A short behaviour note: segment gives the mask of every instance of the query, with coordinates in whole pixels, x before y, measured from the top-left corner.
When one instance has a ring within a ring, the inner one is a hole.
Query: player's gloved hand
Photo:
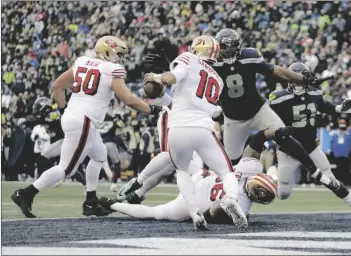
[[[351,109],[351,98],[348,98],[344,100],[341,104],[341,110],[342,112],[347,111],[350,109]]]
[[[127,152],[130,156],[131,155],[135,152],[131,149],[128,149]]]
[[[163,109],[162,106],[153,105],[149,105],[149,106],[151,110],[150,114],[154,115],[158,115],[162,110]]]
[[[145,58],[143,62],[143,65],[144,69],[149,70],[156,70],[157,68],[162,70],[164,71],[168,71],[170,62],[167,57],[165,52],[162,48],[160,54],[148,54]]]
[[[317,78],[310,75],[310,74],[307,74],[303,75],[303,77],[302,84],[307,85],[313,85],[317,79]]]

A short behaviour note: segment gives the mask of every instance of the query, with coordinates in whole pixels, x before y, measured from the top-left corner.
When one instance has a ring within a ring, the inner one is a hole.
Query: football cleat
[[[24,196],[22,188],[18,190],[16,190],[11,196],[12,201],[19,207],[26,218],[36,218],[36,216],[31,212],[32,210],[33,198],[29,199]]]
[[[118,202],[122,202],[127,199],[128,196],[133,192],[140,188],[143,185],[141,185],[137,182],[137,178],[133,178],[124,186],[119,190],[116,197]]]
[[[194,225],[194,229],[197,230],[208,230],[207,225],[207,223],[204,216],[199,211],[193,216],[192,217]]]
[[[223,197],[220,201],[220,205],[225,212],[232,218],[235,227],[236,226],[239,230],[243,229],[246,229],[248,226],[247,218],[246,217],[240,206],[236,197],[230,196],[227,194],[223,196]]]
[[[92,216],[94,215],[99,217],[102,216],[106,216],[113,212],[112,211],[104,208],[99,204],[99,200],[96,198],[94,199],[86,200],[83,204],[83,215],[86,216]]]
[[[134,190],[132,193],[128,195],[126,199],[129,204],[140,204],[144,199],[145,201],[145,197],[139,197],[135,192]]]
[[[110,199],[105,197],[101,197],[98,202],[98,204],[102,206],[105,209],[109,210],[113,212],[115,212],[115,210],[112,210],[111,207],[113,204],[117,203],[117,201],[113,199]]]

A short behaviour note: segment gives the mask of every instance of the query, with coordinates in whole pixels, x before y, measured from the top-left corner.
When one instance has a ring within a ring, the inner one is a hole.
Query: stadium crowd
[[[2,74],[1,86],[2,92],[2,167],[3,179],[17,179],[17,174],[32,174],[35,163],[34,143],[31,138],[32,130],[31,122],[34,118],[31,112],[33,103],[38,97],[45,96],[51,97],[51,86],[54,80],[72,64],[79,55],[94,56],[93,48],[97,38],[107,34],[115,35],[127,42],[130,52],[126,67],[128,74],[126,82],[135,94],[143,96],[142,85],[143,70],[142,59],[149,53],[159,53],[163,48],[170,60],[187,50],[193,38],[202,34],[214,35],[221,29],[226,27],[236,29],[242,37],[244,47],[254,47],[259,49],[268,62],[286,67],[297,60],[305,62],[317,76],[334,75],[336,79],[322,85],[326,99],[338,105],[347,97],[351,97],[351,2],[346,0],[330,2],[307,1],[299,3],[271,1],[252,3],[252,1],[194,2],[119,2],[100,2],[28,1],[22,2],[2,1],[2,26],[1,56]],[[111,103],[110,116],[121,115],[123,123],[121,129],[128,147],[129,154],[123,154],[122,169],[132,169],[135,175],[148,161],[140,161],[140,147],[139,142],[143,129],[151,129],[153,143],[157,149],[156,119],[132,112],[116,99]],[[318,119],[323,141],[323,150],[330,155],[331,162],[338,164],[337,157],[343,157],[342,171],[346,183],[351,184],[350,173],[351,130],[347,129],[349,125],[349,116],[334,116],[320,115]],[[265,96],[275,89],[283,86],[276,79],[259,77],[256,85]],[[300,183],[307,183],[308,175],[303,174]],[[341,136],[345,142],[338,147]],[[147,159],[153,152],[148,152]]]

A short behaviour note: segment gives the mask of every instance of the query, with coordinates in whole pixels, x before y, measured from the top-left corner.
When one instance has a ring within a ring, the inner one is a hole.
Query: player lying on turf
[[[269,97],[270,106],[274,110],[287,126],[291,126],[293,130],[293,135],[295,139],[301,143],[308,153],[318,169],[325,174],[322,181],[319,171],[312,173],[312,178],[318,179],[351,207],[351,195],[345,186],[335,178],[331,170],[329,161],[317,143],[316,139],[317,131],[315,117],[318,111],[322,113],[333,114],[345,112],[350,113],[351,103],[351,99],[345,99],[342,104],[337,106],[329,102],[324,101],[323,97],[323,93],[320,89],[302,84],[289,84],[288,88],[277,90],[271,93]],[[301,164],[297,160],[285,154],[281,154],[278,150],[279,166],[277,174],[278,178],[278,194],[281,199],[286,199],[291,195],[292,188],[295,183],[295,172]],[[308,67],[301,63],[295,62],[288,68],[295,72],[312,77],[312,75]]]
[[[276,185],[272,178],[262,173],[263,167],[259,160],[261,154],[253,150],[249,147],[246,148],[243,157],[237,165],[233,167],[236,176],[239,181],[239,185],[237,193],[240,206],[246,216],[248,216],[253,202],[264,204],[268,204],[273,201],[276,195]],[[208,221],[218,223],[229,223],[233,221],[222,210],[219,201],[225,194],[223,187],[223,183],[219,177],[212,172],[200,169],[191,177],[196,187],[197,202],[199,206],[200,210]],[[119,203],[115,200],[110,199],[103,197],[100,200],[100,204],[107,209],[119,212],[137,218],[145,219],[150,218],[161,220],[183,221],[191,218],[187,208],[186,202],[180,193],[177,198],[165,204],[153,207],[142,205],[135,205],[123,203]]]

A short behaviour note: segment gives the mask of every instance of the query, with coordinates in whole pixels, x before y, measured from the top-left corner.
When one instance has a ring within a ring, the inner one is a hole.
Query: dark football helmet
[[[45,119],[53,109],[52,108],[52,103],[50,99],[46,97],[40,97],[34,102],[32,110],[33,114],[39,119]]]
[[[300,62],[295,62],[288,68],[291,70],[297,73],[299,73],[305,76],[312,77],[312,74],[310,70],[307,66]],[[308,85],[292,83],[289,83],[288,86],[293,92],[293,93],[297,95],[301,95],[307,92],[308,86]]]
[[[241,49],[241,39],[239,35],[235,30],[229,29],[222,29],[217,33],[216,37],[215,37],[218,42],[220,45],[220,51],[218,61],[223,62],[228,64],[232,64],[233,63],[239,58]]]

